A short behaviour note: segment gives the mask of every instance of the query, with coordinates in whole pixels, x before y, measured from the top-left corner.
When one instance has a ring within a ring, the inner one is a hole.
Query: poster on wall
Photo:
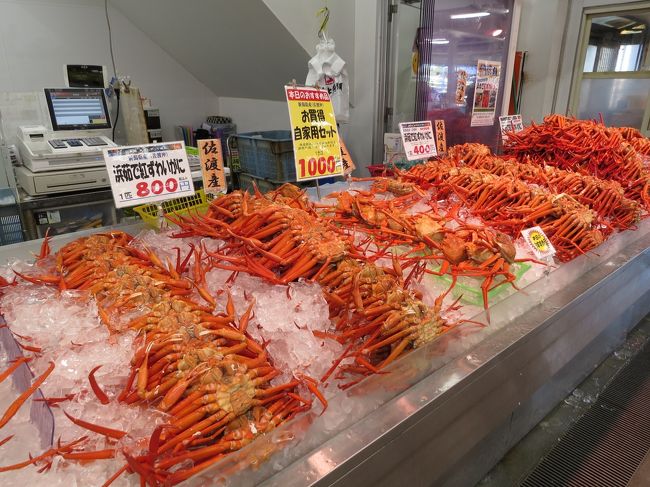
[[[494,124],[498,94],[498,90],[501,72],[501,62],[485,60],[478,60],[477,67],[477,72],[472,109],[471,126],[490,126]]]

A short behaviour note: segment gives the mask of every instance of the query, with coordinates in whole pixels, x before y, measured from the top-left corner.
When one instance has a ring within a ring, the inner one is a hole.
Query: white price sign
[[[185,196],[190,196],[194,194],[194,187],[184,142],[175,142],[132,146],[104,149],[104,157],[116,208],[133,206]]]
[[[417,122],[407,122],[399,124],[405,153],[408,160],[410,161],[429,158],[437,155],[436,142],[431,121],[421,121]]]
[[[521,115],[509,115],[505,116],[500,116],[499,119],[500,126],[502,139],[504,142],[507,141],[507,132],[519,132],[523,130],[523,123]]]
[[[538,225],[521,231],[525,241],[538,259],[543,259],[555,255],[556,251],[552,244],[544,232]]]

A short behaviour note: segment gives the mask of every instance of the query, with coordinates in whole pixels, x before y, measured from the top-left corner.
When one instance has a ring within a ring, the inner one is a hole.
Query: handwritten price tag
[[[353,161],[342,138],[339,138],[340,143],[340,147],[342,158],[343,172],[346,176],[352,173],[356,168],[356,166]]]
[[[446,135],[445,120],[435,120],[435,130],[437,150],[438,154],[445,154],[447,151]]]
[[[315,179],[343,174],[343,166],[338,134],[333,108],[327,90],[312,88],[284,86],[287,100],[292,129],[292,137],[296,169],[296,177],[298,181]]]
[[[543,259],[555,255],[556,251],[548,238],[540,227],[536,226],[528,229],[522,230],[522,234],[527,244],[538,259]]]
[[[431,121],[423,121],[419,122],[408,122],[399,124],[405,153],[408,160],[411,161],[429,158],[437,155],[436,142]]]
[[[104,156],[116,207],[121,208],[170,199],[183,196],[190,196],[194,194],[194,188],[184,143],[180,141],[160,144],[151,144],[104,149]]]

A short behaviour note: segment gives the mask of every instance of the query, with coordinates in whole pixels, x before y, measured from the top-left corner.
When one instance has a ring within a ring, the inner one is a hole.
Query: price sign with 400
[[[325,155],[317,158],[312,156],[307,162],[304,158],[298,159],[299,170],[300,174],[299,175],[300,178],[328,175],[336,173],[337,164],[334,156],[325,157]]]
[[[413,146],[413,153],[419,155],[428,154],[432,152],[432,149],[430,144],[426,144],[426,145]]]

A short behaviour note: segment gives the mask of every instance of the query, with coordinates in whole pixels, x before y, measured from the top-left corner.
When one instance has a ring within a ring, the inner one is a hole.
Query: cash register
[[[19,184],[31,196],[83,190],[110,186],[103,157],[103,149],[117,145],[109,138],[111,123],[103,88],[61,88],[59,89],[45,89],[45,96],[52,130],[42,125],[22,126],[18,128],[18,145],[24,166],[17,167],[15,171]]]

